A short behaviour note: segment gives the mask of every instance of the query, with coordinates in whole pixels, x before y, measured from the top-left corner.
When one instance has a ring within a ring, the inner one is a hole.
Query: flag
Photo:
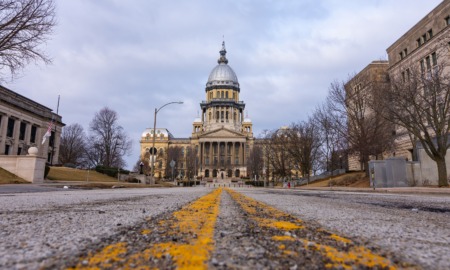
[[[51,136],[51,133],[53,122],[52,120],[51,122],[49,122],[48,128],[46,132],[43,137],[42,144],[42,146],[45,142],[47,138]]]

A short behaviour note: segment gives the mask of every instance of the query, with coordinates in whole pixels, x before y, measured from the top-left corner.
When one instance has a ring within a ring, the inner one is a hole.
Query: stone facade
[[[429,72],[436,66],[441,63],[445,63],[450,64],[450,55],[449,51],[450,47],[450,1],[443,1],[441,3],[388,48],[387,50],[389,61],[389,67],[388,71],[390,76],[401,76],[407,80],[413,69]],[[417,160],[417,155],[413,155],[414,146],[408,133],[398,126],[396,129],[397,136],[395,142],[394,155],[404,157],[409,160]],[[448,64],[444,71],[445,74],[450,74],[450,69]]]
[[[29,148],[33,146],[39,148],[38,156],[46,159],[48,163],[58,164],[60,137],[63,125],[61,116],[53,113],[51,109],[44,106],[4,87],[0,86],[0,155],[8,155],[17,156],[26,155]],[[47,132],[49,122],[53,120],[52,136],[42,144],[43,135]]]
[[[165,178],[170,176],[165,175],[166,167],[168,163],[167,154],[169,148],[179,146],[182,150],[183,158],[177,164],[181,176],[186,176],[187,148],[195,150],[195,176],[209,179],[233,180],[247,175],[246,161],[254,142],[252,127],[252,121],[244,116],[245,103],[239,100],[240,88],[236,75],[229,65],[226,56],[225,44],[223,43],[217,66],[211,72],[205,87],[205,100],[200,103],[201,116],[194,120],[191,138],[175,138],[167,129],[157,128],[154,135],[152,127],[147,129],[143,132],[140,142],[141,148],[141,159],[150,163],[151,159],[155,159],[155,177]],[[155,150],[148,154],[153,144],[152,139],[155,134]]]
[[[420,76],[431,76],[435,69],[442,64],[444,77],[450,75],[450,1],[442,1],[439,5],[428,14],[390,46],[387,49],[388,58],[387,67],[384,67],[384,71],[392,78],[399,78],[405,81],[415,74],[423,74]],[[437,178],[437,171],[435,163],[428,157],[424,155],[424,150],[418,147],[417,143],[409,133],[403,128],[394,126],[393,129],[395,136],[392,151],[385,153],[384,158],[389,157],[398,157],[407,161],[413,161],[411,166],[416,166],[414,161],[420,162],[420,170],[433,179]],[[359,169],[355,164],[358,156],[349,157],[350,169]],[[436,184],[431,180],[427,180],[426,183]],[[367,68],[360,73],[366,72]]]

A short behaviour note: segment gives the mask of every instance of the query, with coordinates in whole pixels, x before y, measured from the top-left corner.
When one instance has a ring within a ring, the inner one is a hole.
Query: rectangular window
[[[426,59],[426,66],[427,70],[430,70],[431,68],[431,61],[430,56],[427,56]]]
[[[447,16],[445,19],[446,26],[449,26],[450,24],[450,16]]]
[[[420,38],[418,39],[417,39],[416,43],[417,41],[417,47],[420,47],[422,45],[421,38]]]
[[[400,58],[402,61],[403,58],[403,51],[399,53]]]
[[[31,143],[35,143],[36,142],[36,138],[37,128],[36,126],[32,126],[31,128],[31,132],[30,141]]]
[[[432,65],[435,66],[437,65],[437,57],[436,52],[433,52],[431,55],[432,61]]]
[[[408,69],[410,68],[406,69],[406,77],[407,81],[410,81],[410,69]]]
[[[428,32],[428,37],[430,40],[433,36],[433,32],[431,28]]]
[[[26,123],[22,122],[21,121],[20,125],[19,140],[24,140],[25,138],[26,127]]]
[[[422,37],[423,42],[424,44],[427,40],[427,36],[425,33]]]
[[[4,154],[7,155],[9,155],[10,149],[10,145],[5,145],[5,150]]]
[[[425,66],[423,58],[421,61],[420,59],[420,65],[422,75],[425,71]]]
[[[13,137],[14,133],[14,129],[15,121],[13,118],[9,118],[8,120],[7,133],[7,137]]]
[[[406,81],[405,72],[403,72],[405,71],[401,72],[402,77],[402,81],[405,82]]]

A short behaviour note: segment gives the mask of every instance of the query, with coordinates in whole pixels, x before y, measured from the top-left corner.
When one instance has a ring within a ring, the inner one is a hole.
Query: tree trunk
[[[447,174],[447,170],[446,166],[445,157],[444,158],[440,158],[436,159],[436,162],[438,170],[438,183],[439,187],[446,187],[450,184],[448,184]]]

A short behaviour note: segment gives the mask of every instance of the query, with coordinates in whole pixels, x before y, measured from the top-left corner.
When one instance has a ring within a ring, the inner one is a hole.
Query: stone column
[[[24,140],[26,145],[30,145],[31,131],[32,124],[30,123],[26,123],[25,138]]]
[[[53,160],[53,164],[58,164],[59,150],[60,141],[61,131],[57,130],[56,129],[55,133],[53,154],[52,158]]]
[[[235,163],[235,142],[232,142],[231,158],[231,163],[233,166],[231,167],[234,167]]]
[[[243,146],[243,164],[245,167],[246,163],[246,144],[244,141]]]
[[[0,155],[3,155],[5,150],[6,137],[8,120],[10,118],[6,115],[1,115],[1,119],[0,134]]]

